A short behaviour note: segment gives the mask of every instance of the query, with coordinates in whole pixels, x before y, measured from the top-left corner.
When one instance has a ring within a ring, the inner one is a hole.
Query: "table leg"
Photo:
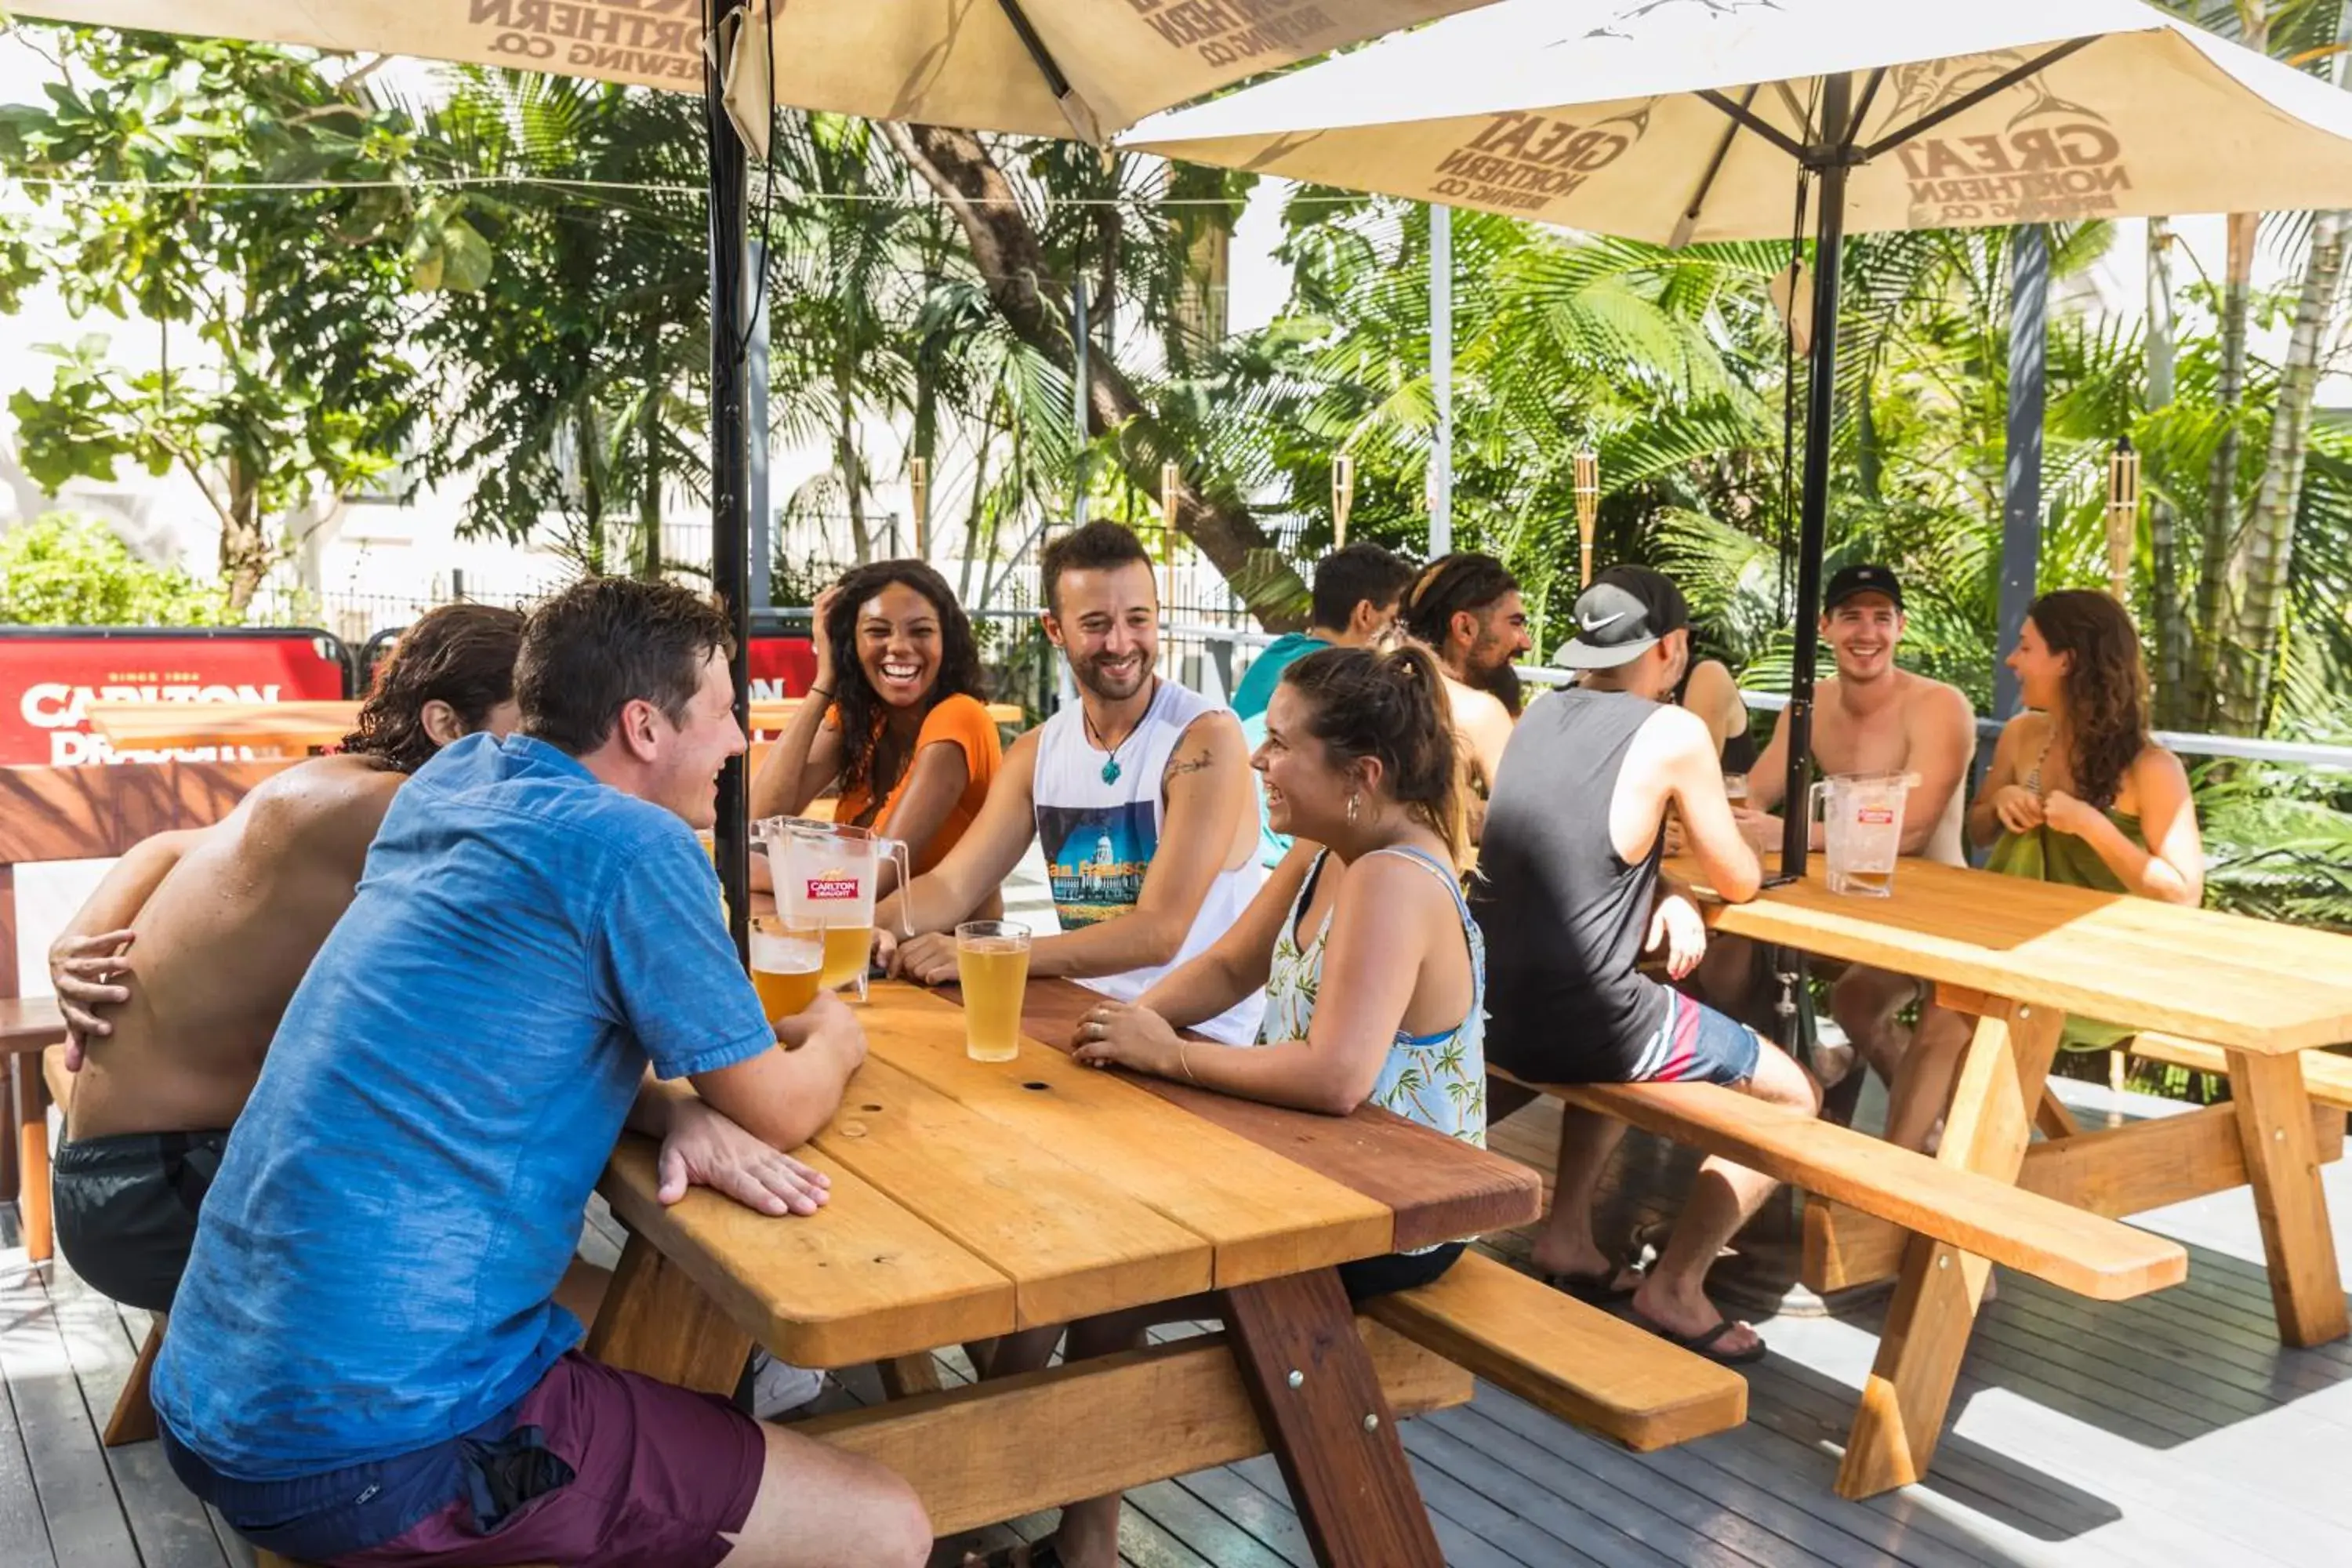
[[[642,1235],[632,1235],[586,1341],[586,1354],[603,1363],[698,1391],[731,1395],[740,1383],[753,1341],[712,1304],[701,1288]]]
[[[942,1385],[935,1358],[929,1352],[886,1359],[876,1363],[877,1372],[887,1397],[894,1400],[940,1392]]]
[[[1920,1479],[1931,1462],[1990,1265],[1982,1258],[1916,1235],[1906,1245],[1899,1283],[1837,1479],[1837,1492],[1848,1498],[1865,1498]],[[2013,1182],[2023,1162],[2044,1080],[2055,1054],[2064,1014],[1979,995],[1939,995],[1944,1005],[1979,1019],[1959,1069],[1937,1157],[1940,1162]]]
[[[2306,1347],[2344,1338],[2347,1331],[2347,1308],[2320,1173],[2312,1117],[2299,1056],[2229,1052],[2232,1101],[2248,1177],[2255,1196],[2281,1340],[2290,1346]]]
[[[18,1121],[15,1141],[18,1154],[18,1200],[20,1226],[28,1262],[48,1261],[53,1252],[46,1085],[41,1075],[39,1052],[18,1052],[8,1058],[9,1076],[13,1079]]]
[[[1224,1316],[1244,1384],[1287,1484],[1318,1564],[1328,1568],[1439,1568],[1444,1561],[1401,1443],[1396,1423],[1335,1270],[1326,1268],[1225,1291]]]

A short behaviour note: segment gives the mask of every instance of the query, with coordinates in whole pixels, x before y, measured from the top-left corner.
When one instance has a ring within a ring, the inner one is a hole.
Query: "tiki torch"
[[[1176,462],[1163,462],[1160,474],[1162,524],[1162,562],[1164,580],[1163,605],[1174,603],[1175,595],[1174,566],[1179,510],[1180,468]]]
[[[2128,605],[2131,560],[2138,521],[2141,459],[2126,436],[2118,440],[2109,460],[2105,525],[2111,592],[2118,602]]]
[[[909,479],[916,558],[928,561],[929,534],[929,460],[921,457],[915,457],[909,462]]]
[[[1334,523],[1333,549],[1343,548],[1347,542],[1348,525],[1352,508],[1355,468],[1353,456],[1343,453],[1334,457],[1331,470],[1331,500]]]
[[[1586,448],[1575,454],[1573,460],[1573,491],[1581,545],[1580,586],[1590,586],[1593,574],[1593,553],[1600,493],[1597,453]]]

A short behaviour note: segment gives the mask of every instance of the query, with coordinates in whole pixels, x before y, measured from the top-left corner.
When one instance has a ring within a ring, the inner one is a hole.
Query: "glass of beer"
[[[956,928],[957,954],[966,1029],[968,1057],[978,1062],[1007,1062],[1018,1057],[1031,937],[1026,926],[999,920],[964,922]]]
[[[825,932],[814,928],[794,926],[779,918],[770,916],[754,921],[750,937],[751,975],[771,1025],[805,1010],[820,990]]]
[[[867,1000],[867,984],[874,943],[874,927],[870,922],[861,925],[826,924],[822,929],[823,965],[821,985],[827,989],[850,988],[858,1003]]]
[[[1748,774],[1741,773],[1727,773],[1723,776],[1726,793],[1730,804],[1736,807],[1741,807],[1747,805],[1749,797]]]

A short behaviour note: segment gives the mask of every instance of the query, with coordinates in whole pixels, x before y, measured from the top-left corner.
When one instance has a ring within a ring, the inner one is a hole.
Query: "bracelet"
[[[835,696],[832,690],[812,685],[807,695],[814,697],[818,697],[830,700]]]
[[[1179,1036],[1179,1058],[1180,1065],[1188,1081],[1197,1083],[1198,1079],[1190,1068],[1183,1037]]]

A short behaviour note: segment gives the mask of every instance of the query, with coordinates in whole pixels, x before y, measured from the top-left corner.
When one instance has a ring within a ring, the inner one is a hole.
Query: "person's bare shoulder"
[[[1907,678],[1906,698],[1906,717],[1914,729],[1942,725],[1967,731],[1973,746],[1975,721],[1974,707],[1966,693],[1954,685],[1912,673]]]
[[[330,855],[351,863],[354,875],[406,774],[359,755],[338,755],[312,759],[270,777],[248,797],[245,838],[249,852],[282,851],[300,855]]]

